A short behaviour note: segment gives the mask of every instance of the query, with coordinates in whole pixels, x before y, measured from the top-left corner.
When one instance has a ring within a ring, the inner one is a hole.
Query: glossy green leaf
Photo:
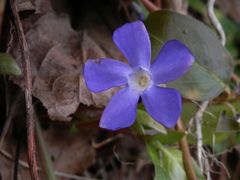
[[[0,53],[0,74],[7,75],[19,75],[21,74],[21,70],[13,58],[9,55],[4,53]]]
[[[157,55],[164,42],[173,39],[177,39],[184,43],[192,52],[195,56],[196,60],[191,70],[182,77],[175,81],[168,84],[168,86],[178,89],[184,97],[196,100],[208,100],[213,98],[220,94],[224,89],[229,80],[233,67],[232,58],[226,50],[221,44],[217,36],[210,28],[199,21],[189,16],[185,16],[177,13],[165,10],[161,10],[150,14],[146,21],[146,26],[151,38],[153,58]]]
[[[140,130],[146,132],[146,131],[150,130],[148,131],[154,130],[158,133],[166,134],[167,132],[165,128],[160,124],[158,123],[153,119],[152,118],[148,113],[143,110],[138,109],[137,112],[136,124],[137,122],[138,124],[138,128],[142,129]],[[145,134],[147,133],[143,133]]]

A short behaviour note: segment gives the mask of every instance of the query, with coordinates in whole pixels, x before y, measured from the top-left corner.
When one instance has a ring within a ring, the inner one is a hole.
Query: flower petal
[[[147,31],[144,25],[141,21],[137,21],[135,22],[126,24],[116,30],[115,31],[113,35],[113,40],[118,47],[122,52],[124,55],[128,60],[130,65],[135,68],[140,67],[146,68],[148,69],[150,67],[151,51],[149,36]]]
[[[86,83],[86,84],[90,91],[95,92],[100,92],[110,88],[123,85],[127,83],[127,75],[132,72],[132,68],[127,64],[119,61],[107,58],[103,58],[103,59],[92,60],[92,59],[88,60],[85,64],[84,69],[84,76]]]
[[[192,54],[188,48],[178,40],[170,40],[165,43],[155,60],[150,69],[151,70],[154,82],[160,84],[175,80],[180,77],[189,70],[192,65],[194,61],[194,58]]]
[[[158,86],[152,86],[151,88],[142,95],[143,104],[144,104],[147,111],[156,121],[169,128],[173,127],[176,123],[180,115],[181,111],[181,97],[179,93],[179,92],[174,89],[157,87]]]
[[[125,128],[130,126],[134,123],[136,116],[136,114],[137,104],[140,96],[136,93],[128,88],[126,88],[121,90],[114,95],[105,109],[102,115],[100,122],[100,127],[103,128],[111,130],[116,130],[121,128]]]

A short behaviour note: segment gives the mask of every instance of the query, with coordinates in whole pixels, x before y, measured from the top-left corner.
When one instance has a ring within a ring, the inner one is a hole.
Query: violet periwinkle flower
[[[119,86],[124,87],[114,95],[105,109],[100,120],[100,127],[111,130],[115,130],[128,127],[134,123],[136,116],[137,105],[141,96],[141,98],[146,110],[154,120],[169,128],[173,127],[176,123],[181,113],[181,97],[179,92],[174,89],[166,87],[166,83],[177,79],[185,74],[191,67],[194,61],[194,57],[188,48],[183,44],[177,40],[171,40],[166,42],[161,49],[151,66],[151,48],[149,36],[145,27],[141,21],[135,21],[137,22],[128,23],[117,29],[113,35],[113,41],[116,44],[128,61],[130,65],[110,58],[90,59],[86,62],[84,69],[84,76],[86,84],[90,91],[97,93],[106,90],[110,88]]]

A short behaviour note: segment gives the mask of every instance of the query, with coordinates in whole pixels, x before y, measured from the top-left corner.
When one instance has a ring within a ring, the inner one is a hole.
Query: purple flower
[[[169,128],[173,127],[176,123],[181,113],[181,98],[180,94],[177,90],[165,87],[165,83],[175,80],[180,77],[188,71],[194,62],[194,58],[192,54],[186,46],[177,40],[171,40],[166,42],[155,59],[152,65],[150,64],[151,58],[151,50],[149,36],[144,25],[140,20],[135,22],[126,24],[116,30],[113,35],[113,40],[126,58],[128,59],[129,65],[125,63],[109,58],[103,58],[94,60],[90,58],[86,63],[84,69],[84,76],[86,84],[90,91],[97,93],[113,87],[121,86],[123,88],[114,95],[105,109],[100,120],[100,127],[111,130],[115,130],[131,126],[135,122],[137,105],[140,97],[141,97],[147,111],[156,121]]]

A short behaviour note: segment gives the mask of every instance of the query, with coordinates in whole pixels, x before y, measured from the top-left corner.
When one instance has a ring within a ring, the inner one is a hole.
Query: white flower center
[[[152,83],[152,79],[150,73],[142,69],[138,69],[133,72],[134,73],[129,74],[128,79],[128,84],[130,88],[139,92],[140,93],[141,93],[147,89],[149,88]]]

